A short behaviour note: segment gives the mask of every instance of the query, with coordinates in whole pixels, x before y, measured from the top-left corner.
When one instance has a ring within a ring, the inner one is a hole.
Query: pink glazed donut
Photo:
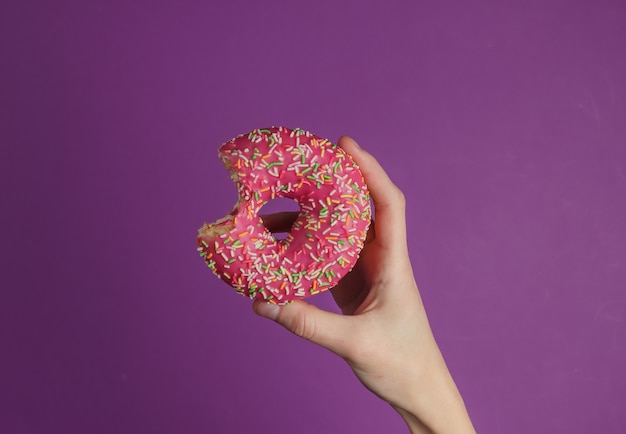
[[[362,249],[371,220],[371,210],[369,193],[359,168],[349,155],[332,143],[303,130],[275,127],[255,130],[224,143],[219,149],[219,157],[230,172],[238,191],[238,202],[227,216],[211,224],[205,223],[199,230],[197,239],[198,250],[210,269],[239,293],[250,298],[281,304],[313,295],[331,288],[353,268]],[[300,211],[286,239],[278,240],[267,230],[257,212],[274,197],[292,198],[300,205]]]

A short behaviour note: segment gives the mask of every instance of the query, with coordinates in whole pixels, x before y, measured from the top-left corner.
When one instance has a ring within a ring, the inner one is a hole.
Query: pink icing
[[[369,194],[360,170],[351,157],[340,148],[326,140],[302,130],[279,127],[253,131],[224,143],[219,150],[219,156],[232,173],[238,190],[239,200],[232,212],[225,218],[201,228],[197,239],[200,253],[212,271],[242,295],[279,304],[310,296],[331,288],[356,265],[371,219],[371,211]],[[283,240],[277,240],[265,227],[257,214],[263,205],[275,197],[293,198],[300,205],[300,212],[288,236]]]

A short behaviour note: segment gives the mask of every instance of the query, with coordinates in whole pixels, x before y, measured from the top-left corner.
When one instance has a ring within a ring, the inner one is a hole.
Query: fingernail
[[[272,320],[276,320],[278,316],[280,309],[278,305],[272,303],[262,302],[258,302],[255,307],[255,311],[258,315]]]
[[[356,148],[361,149],[361,147],[359,145],[352,137],[348,136],[343,136],[343,138],[348,140],[352,142],[356,147]]]

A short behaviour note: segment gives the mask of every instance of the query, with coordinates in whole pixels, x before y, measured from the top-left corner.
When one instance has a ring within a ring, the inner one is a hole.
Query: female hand
[[[375,220],[369,231],[359,260],[351,272],[345,276],[331,292],[343,315],[327,312],[300,300],[283,306],[257,301],[252,305],[255,313],[273,320],[295,334],[327,348],[345,360],[365,387],[392,405],[407,423],[412,433],[475,433],[462,400],[447,368],[431,331],[413,274],[406,243],[405,198],[373,156],[360,148],[355,141],[343,136],[338,143],[359,165],[371,194],[375,211]],[[271,232],[287,232],[298,213],[279,213],[262,218]]]

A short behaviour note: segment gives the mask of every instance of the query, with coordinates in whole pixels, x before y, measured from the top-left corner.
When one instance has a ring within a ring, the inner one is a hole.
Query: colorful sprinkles
[[[219,152],[220,157],[231,171],[240,199],[234,212],[226,218],[212,224],[206,224],[200,229],[198,237],[198,251],[211,270],[245,296],[280,304],[319,293],[332,287],[354,266],[362,248],[371,218],[370,198],[361,173],[357,166],[343,150],[330,142],[301,129],[274,127],[252,131],[221,145]],[[257,214],[264,204],[276,197],[293,198],[299,205],[301,211],[288,236],[278,241],[265,227]]]

